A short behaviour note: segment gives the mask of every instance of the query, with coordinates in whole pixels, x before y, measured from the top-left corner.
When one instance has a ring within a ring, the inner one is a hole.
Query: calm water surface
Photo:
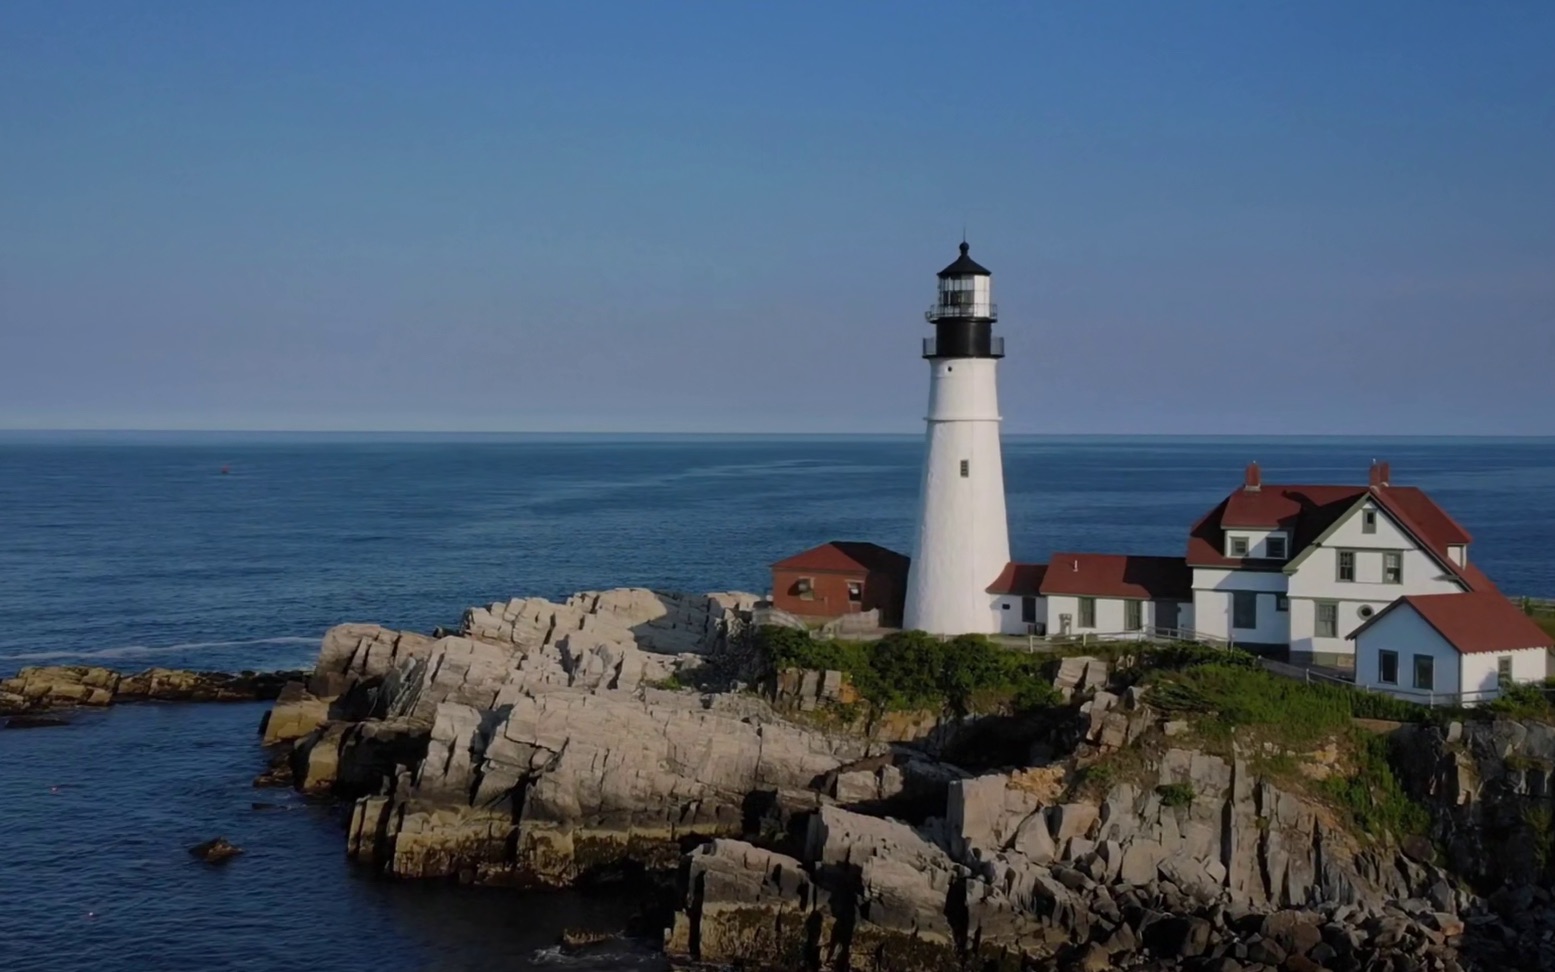
[[[424,630],[455,622],[469,603],[629,584],[686,590],[766,589],[766,563],[827,538],[865,538],[908,550],[921,449],[917,438],[803,438],[26,436],[0,437],[0,673],[29,664],[92,663],[127,669],[156,665],[222,669],[306,667],[325,627],[349,619]],[[377,882],[346,866],[340,824],[330,812],[248,784],[263,762],[254,731],[262,706],[134,706],[77,716],[69,727],[0,733],[0,894],[0,967],[96,970],[339,968],[418,970],[653,967],[655,958],[624,950],[572,960],[547,949],[562,926],[618,927],[630,910],[624,903],[575,895],[534,896]],[[1006,467],[1014,555],[1037,560],[1056,550],[1181,553],[1189,525],[1237,483],[1248,459],[1263,462],[1266,481],[1362,482],[1372,458],[1390,459],[1397,481],[1427,488],[1476,538],[1471,554],[1507,592],[1555,595],[1555,440],[1062,439],[1008,440]],[[194,863],[184,848],[219,832],[249,850],[223,870]]]

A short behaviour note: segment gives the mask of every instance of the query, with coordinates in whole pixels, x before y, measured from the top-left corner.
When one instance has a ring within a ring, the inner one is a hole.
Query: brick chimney
[[[1389,485],[1390,475],[1390,464],[1385,461],[1373,460],[1369,473],[1369,486],[1374,487],[1385,487]]]
[[[1243,489],[1247,492],[1258,492],[1261,488],[1261,471],[1257,462],[1255,461],[1250,463],[1246,468]]]

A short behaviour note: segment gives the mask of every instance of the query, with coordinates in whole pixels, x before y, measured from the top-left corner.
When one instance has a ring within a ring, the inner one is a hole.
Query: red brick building
[[[803,617],[829,618],[878,609],[882,626],[900,626],[910,558],[873,543],[835,540],[772,564],[773,602],[776,608]]]

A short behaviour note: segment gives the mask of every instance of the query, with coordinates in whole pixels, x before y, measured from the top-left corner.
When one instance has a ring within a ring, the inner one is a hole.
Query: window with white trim
[[[1375,509],[1367,508],[1362,511],[1362,532],[1365,534],[1375,534],[1377,531],[1377,513]]]
[[[1234,536],[1229,539],[1229,545],[1228,556],[1235,557],[1247,557],[1249,550],[1249,539],[1244,536]]]
[[[1143,602],[1131,599],[1124,602],[1124,630],[1130,632],[1142,630],[1143,626]]]
[[[1403,555],[1401,551],[1384,551],[1383,556],[1383,566],[1382,579],[1385,584],[1401,584],[1403,579]]]
[[[1356,552],[1352,550],[1340,550],[1336,552],[1337,562],[1336,579],[1340,582],[1354,582],[1356,578]]]
[[[1094,628],[1096,624],[1096,599],[1092,597],[1080,597],[1079,602],[1079,626],[1083,628]]]
[[[1338,638],[1338,603],[1330,601],[1320,601],[1315,604],[1315,636],[1321,638]]]
[[[1287,545],[1286,538],[1280,535],[1270,536],[1267,540],[1267,557],[1271,559],[1282,560],[1286,559],[1287,555]]]

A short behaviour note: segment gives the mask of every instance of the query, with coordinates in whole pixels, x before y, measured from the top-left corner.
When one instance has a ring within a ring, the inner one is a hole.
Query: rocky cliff
[[[1494,916],[1425,846],[1406,854],[1382,835],[1363,833],[1311,790],[1266,773],[1271,744],[1203,747],[1180,714],[1156,709],[1146,688],[1116,684],[1100,659],[1065,659],[1052,681],[1064,703],[1041,721],[1041,738],[1020,737],[1024,756],[995,766],[981,735],[995,720],[929,714],[895,720],[896,732],[841,733],[815,710],[848,702],[836,672],[768,678],[780,701],[710,687],[749,677],[760,667],[741,634],[754,599],[748,595],[677,596],[622,590],[578,595],[561,604],[525,598],[467,612],[458,630],[429,637],[352,624],[328,632],[314,673],[283,691],[264,727],[266,742],[281,747],[296,786],[354,800],[347,846],[352,858],[394,877],[556,887],[637,871],[674,881],[673,914],[665,907],[667,952],[689,960],[783,968],[910,970],[956,967],[1145,967],[1339,969],[1457,969],[1463,937]],[[1463,778],[1462,753],[1444,738],[1418,785],[1444,793]],[[1345,773],[1343,762],[1307,753],[1313,774]],[[1463,810],[1464,834],[1484,823]]]

